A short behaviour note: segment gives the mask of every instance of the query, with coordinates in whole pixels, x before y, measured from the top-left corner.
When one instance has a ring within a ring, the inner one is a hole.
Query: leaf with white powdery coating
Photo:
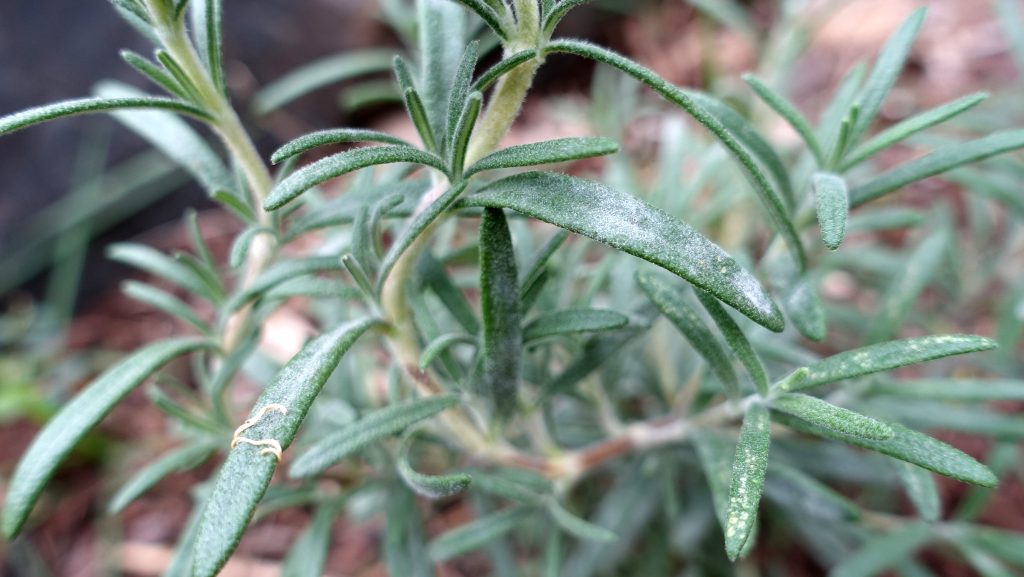
[[[481,392],[490,398],[499,417],[505,418],[515,410],[516,406],[522,357],[522,332],[520,320],[520,302],[518,284],[518,276],[511,236],[503,210],[499,208],[485,208],[480,227],[480,273],[481,309],[483,317],[482,364],[479,387]]]
[[[831,250],[836,250],[844,239],[849,212],[849,203],[848,190],[844,179],[838,175],[818,172],[812,176],[812,188],[815,194],[818,221],[821,229],[821,237],[824,244]]]
[[[36,124],[68,116],[128,109],[158,109],[181,113],[205,120],[212,119],[205,111],[179,100],[154,97],[140,97],[136,98],[86,98],[64,101],[32,108],[16,113],[0,117],[0,136],[8,134]]]
[[[603,156],[616,153],[619,149],[618,143],[612,139],[600,137],[572,137],[514,146],[496,151],[484,157],[466,170],[465,176],[469,176],[483,171],[516,167],[522,167],[563,162],[598,156]]]
[[[954,355],[990,350],[997,347],[997,343],[989,338],[971,335],[959,335],[953,334],[910,338],[871,345],[837,354],[822,360],[808,367],[808,378],[797,385],[781,390],[788,391],[801,390],[819,385],[879,372]]]
[[[723,250],[688,225],[635,197],[609,188],[602,184],[561,174],[530,172],[495,181],[462,201],[462,205],[512,209],[543,221],[589,237],[660,266],[710,293],[768,329],[778,332],[784,328],[784,321],[777,307],[755,277],[743,269]]]
[[[743,422],[732,468],[728,515],[725,530],[726,553],[732,561],[736,560],[750,535],[756,520],[767,468],[770,443],[770,416],[767,408],[759,404],[752,404],[747,410]]]
[[[413,147],[411,144],[399,138],[386,133],[374,130],[347,128],[340,128],[317,131],[303,135],[290,141],[279,148],[271,155],[271,162],[275,164],[318,147],[337,144],[360,142],[374,142]]]
[[[86,433],[99,423],[124,397],[153,373],[172,359],[195,350],[213,346],[206,340],[189,338],[161,341],[141,348],[105,371],[58,412],[35,438],[20,460],[9,482],[0,525],[6,538],[11,539],[18,534],[45,485],[62,462]]]
[[[825,428],[849,435],[877,440],[885,440],[891,438],[894,434],[891,428],[884,423],[841,407],[836,406],[816,397],[800,394],[786,394],[772,400],[772,408],[792,415]]]
[[[751,377],[759,393],[763,396],[767,394],[769,389],[769,379],[765,368],[760,358],[735,321],[715,297],[701,290],[696,290],[697,297],[716,324],[730,346]]]
[[[611,310],[591,309],[566,309],[542,314],[531,321],[524,327],[523,342],[531,342],[555,336],[588,332],[599,332],[613,330],[625,327],[629,322],[629,318],[622,314]]]
[[[254,441],[276,440],[284,451],[292,442],[311,405],[347,350],[369,329],[381,323],[379,319],[369,318],[346,323],[308,343],[278,374],[260,396],[249,415],[249,419],[264,413],[255,424],[241,433],[243,437]],[[261,453],[264,448],[242,442],[232,448],[218,474],[200,525],[194,557],[194,577],[214,577],[223,567],[238,544],[277,467],[276,456]],[[277,410],[264,411],[269,405],[279,405],[288,410],[283,414]]]

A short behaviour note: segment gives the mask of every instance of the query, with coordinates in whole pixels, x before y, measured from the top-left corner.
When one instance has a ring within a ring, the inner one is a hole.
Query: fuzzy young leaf
[[[884,423],[849,410],[831,404],[815,397],[801,394],[786,394],[772,400],[772,408],[784,412],[822,427],[844,434],[868,439],[883,440],[892,438],[894,433],[890,427]]]
[[[629,321],[628,317],[615,311],[595,309],[566,309],[543,314],[533,320],[524,327],[523,334],[523,340],[528,343],[556,336],[579,333],[608,331],[625,327]]]
[[[167,73],[167,71],[144,57],[130,50],[122,50],[121,55],[122,59],[140,73],[169,93],[182,99],[189,99],[190,95],[186,92],[174,77]]]
[[[767,468],[770,443],[770,416],[767,408],[759,404],[752,404],[747,410],[743,422],[732,468],[729,496],[729,505],[725,533],[726,552],[731,560],[736,560],[750,535],[756,521]]]
[[[117,514],[164,478],[172,473],[186,471],[196,467],[206,460],[214,452],[215,448],[210,442],[199,442],[194,444],[181,447],[174,450],[146,466],[124,483],[111,499],[107,507],[108,514]]]
[[[470,92],[484,92],[495,82],[504,75],[510,72],[521,64],[533,59],[537,56],[537,51],[531,49],[518,52],[502,60],[484,72],[472,85]]]
[[[262,415],[252,426],[243,431],[245,438],[255,441],[275,440],[283,451],[291,444],[311,405],[345,353],[363,333],[381,322],[376,319],[364,319],[346,323],[308,343],[277,375],[260,396],[249,415],[249,419]],[[263,453],[263,448],[247,443],[238,443],[229,453],[218,474],[198,531],[194,570],[195,577],[213,577],[219,573],[236,547],[267,487],[278,463],[274,455]],[[284,407],[287,412],[267,411],[263,408],[274,405]]]
[[[271,156],[271,162],[277,164],[287,159],[304,153],[318,147],[339,144],[359,142],[373,142],[412,147],[411,144],[399,138],[383,132],[372,130],[347,128],[316,131],[299,137],[278,148]]]
[[[908,162],[881,174],[861,185],[855,187],[850,191],[851,207],[856,207],[917,181],[946,172],[963,165],[975,162],[1008,152],[1024,148],[1024,130],[1017,129],[998,132],[976,139],[961,143],[946,145],[924,156]]]
[[[445,150],[451,150],[452,142],[458,132],[458,126],[465,108],[469,105],[468,98],[472,93],[469,88],[477,61],[479,48],[479,41],[473,41],[467,46],[456,74],[449,98],[447,112],[447,124],[444,136]]]
[[[912,116],[881,132],[855,149],[842,164],[839,171],[844,172],[870,158],[879,152],[894,145],[919,132],[948,120],[973,108],[985,100],[989,96],[984,93],[975,93]]]
[[[937,522],[941,515],[941,505],[937,487],[931,473],[927,470],[909,463],[903,462],[899,464],[899,476],[908,496],[923,520],[930,522]]]
[[[518,285],[518,276],[511,236],[503,210],[499,208],[486,208],[480,224],[480,274],[481,308],[483,316],[482,367],[480,391],[490,398],[498,415],[506,419],[516,408],[521,365],[523,336],[520,321],[520,303]]]
[[[915,39],[924,21],[926,10],[922,8],[915,11],[888,40],[873,68],[858,99],[859,111],[857,121],[851,128],[849,138],[852,143],[858,141],[876,117],[885,99],[896,82],[903,67]]]
[[[750,375],[758,391],[762,396],[768,394],[769,382],[767,372],[760,358],[737,324],[716,298],[701,290],[695,290],[696,294],[704,307],[716,324],[737,357]]]
[[[894,423],[887,423],[894,433],[892,438],[882,441],[848,435],[814,425],[802,420],[782,414],[775,414],[775,420],[795,430],[843,442],[866,449],[872,450],[921,467],[944,476],[984,487],[995,487],[998,483],[998,479],[988,468],[957,449],[930,437]]]
[[[381,438],[396,434],[418,422],[431,417],[458,404],[458,399],[452,396],[438,396],[399,403],[367,414],[358,420],[322,438],[297,457],[290,467],[288,473],[291,478],[304,478],[316,475],[353,453]]]
[[[689,226],[635,197],[616,191],[598,183],[560,174],[529,172],[493,182],[465,200],[463,205],[512,209],[538,219],[589,237],[660,266],[705,290],[770,330],[781,331],[784,325],[779,309],[753,276],[744,270],[725,252]]]
[[[431,561],[440,562],[454,558],[479,548],[506,534],[512,530],[531,514],[531,510],[524,507],[516,507],[482,517],[471,522],[448,531],[435,538],[428,546],[428,551]]]
[[[412,163],[433,167],[445,173],[447,169],[442,160],[433,154],[407,146],[384,145],[376,147],[358,148],[326,157],[296,171],[275,186],[264,202],[264,208],[269,211],[278,209],[308,190],[333,178],[370,166],[393,163]]]
[[[68,116],[128,109],[157,109],[180,113],[204,120],[212,119],[206,112],[190,104],[175,99],[152,97],[107,98],[98,97],[69,100],[33,108],[5,116],[0,117],[0,136],[11,133],[36,124]]]
[[[775,91],[757,77],[747,73],[743,79],[763,101],[785,119],[804,141],[816,160],[819,166],[823,166],[825,162],[824,154],[810,123],[794,105],[783,96]]]
[[[469,487],[472,481],[472,476],[463,473],[443,475],[427,475],[414,470],[409,460],[409,450],[415,435],[408,433],[402,444],[397,461],[397,469],[403,481],[414,491],[420,495],[432,499],[440,499],[461,493]]]
[[[267,114],[319,88],[363,75],[386,72],[390,69],[394,55],[392,51],[378,50],[365,50],[353,53],[349,52],[326,57],[307,64],[264,86],[253,98],[253,111],[259,115]]]
[[[480,93],[473,93],[468,98],[463,111],[456,125],[451,141],[451,148],[449,155],[450,174],[456,179],[463,178],[467,149],[482,106],[483,98]]]
[[[809,373],[808,378],[797,386],[791,386],[781,390],[790,391],[800,390],[828,383],[889,370],[909,365],[961,354],[990,350],[997,347],[996,342],[987,338],[971,335],[937,335],[884,342],[848,351],[831,356],[808,367]]]
[[[205,340],[189,338],[162,341],[141,348],[105,371],[61,409],[35,438],[20,460],[9,482],[0,524],[5,537],[11,539],[18,534],[45,485],[59,466],[85,434],[95,426],[130,392],[162,366],[174,358],[211,345]]]
[[[514,146],[499,150],[484,157],[466,170],[466,177],[483,171],[507,168],[532,166],[563,162],[598,156],[602,156],[616,153],[620,149],[614,140],[601,137],[572,137]]]
[[[738,379],[729,357],[704,322],[687,302],[686,295],[654,274],[646,273],[638,273],[636,277],[642,289],[656,306],[686,338],[691,345],[707,362],[718,378],[726,392],[732,398],[738,398],[740,393]]]
[[[223,0],[190,0],[189,6],[191,22],[196,44],[200,57],[205,65],[215,86],[221,91],[225,91],[225,81],[223,65]]]
[[[847,186],[843,178],[835,174],[818,172],[812,176],[812,186],[815,196],[818,220],[821,230],[822,241],[830,250],[836,250],[842,242],[845,236],[849,210],[849,200]]]
[[[933,536],[931,527],[923,523],[913,523],[893,531],[875,536],[866,542],[862,548],[829,571],[829,577],[871,577],[906,559],[928,542]]]

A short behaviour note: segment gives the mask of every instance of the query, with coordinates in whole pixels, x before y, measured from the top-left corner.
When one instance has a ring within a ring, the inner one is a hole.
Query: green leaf
[[[166,71],[171,75],[186,94],[185,100],[197,104],[202,104],[203,98],[197,87],[173,57],[164,50],[158,49],[155,53],[157,59]]]
[[[175,449],[143,468],[125,482],[110,500],[106,510],[110,514],[117,514],[164,478],[173,473],[187,471],[199,466],[214,452],[215,448],[210,442],[197,442],[196,444],[188,445]]]
[[[423,254],[417,264],[417,271],[424,284],[430,288],[455,319],[468,333],[475,335],[480,332],[480,322],[461,288],[456,285],[442,263],[429,254]],[[474,256],[473,260],[474,264],[478,260],[478,256]]]
[[[311,257],[284,260],[273,265],[259,276],[244,290],[232,296],[229,302],[225,304],[224,309],[228,311],[235,311],[250,302],[261,297],[268,291],[281,284],[296,278],[320,272],[340,269],[338,259],[334,257],[321,257],[315,256]]]
[[[593,0],[558,0],[544,15],[542,27],[543,35],[548,38],[550,38],[558,24],[570,10],[584,4],[588,3]]]
[[[732,468],[729,496],[729,506],[725,534],[726,551],[730,559],[735,561],[738,557],[753,529],[756,520],[767,468],[770,443],[770,418],[768,409],[761,404],[753,404],[748,407],[743,422]]]
[[[520,292],[522,297],[528,294],[547,269],[547,265],[553,255],[564,243],[570,234],[567,230],[559,228],[545,243],[538,252],[527,268],[525,273],[521,275]]]
[[[762,81],[752,74],[744,74],[743,79],[765,103],[786,120],[803,140],[813,155],[819,167],[824,165],[825,159],[821,146],[816,137],[809,121],[794,105],[783,96],[775,91]]]
[[[451,142],[450,161],[450,173],[455,178],[462,178],[467,149],[482,105],[483,98],[480,93],[473,93],[469,97],[456,126]]]
[[[470,475],[462,473],[443,475],[428,475],[415,471],[409,461],[409,450],[415,435],[407,433],[402,443],[397,460],[397,469],[403,481],[416,493],[430,499],[440,499],[452,496],[463,492],[470,486],[472,479]]]
[[[636,278],[642,289],[666,318],[670,320],[691,345],[708,363],[729,396],[734,399],[739,398],[740,394],[738,379],[728,355],[702,319],[688,303],[686,294],[669,284],[654,274],[638,272]]]
[[[611,139],[600,137],[571,137],[508,147],[490,154],[479,160],[465,172],[466,177],[483,171],[516,167],[522,167],[564,162],[586,158],[613,154],[619,151],[618,143]]]
[[[894,423],[889,423],[890,428],[894,431],[894,436],[890,439],[882,441],[847,435],[817,426],[801,420],[781,414],[775,414],[775,420],[795,430],[839,441],[881,453],[897,459],[911,463],[939,474],[969,483],[986,487],[995,487],[998,483],[998,479],[988,468],[957,449],[928,436]]]
[[[528,323],[523,330],[523,340],[528,343],[556,336],[579,333],[608,331],[625,327],[629,321],[628,317],[616,311],[596,309],[566,309],[542,314]]]
[[[442,142],[446,127],[449,97],[457,75],[465,48],[469,42],[466,15],[462,8],[447,0],[417,0],[419,75],[419,91],[432,133]]]
[[[570,512],[560,505],[556,499],[552,498],[547,500],[547,509],[555,523],[566,532],[582,540],[597,542],[612,542],[618,538],[616,534],[610,530],[585,520]]]
[[[716,324],[731,348],[750,375],[759,393],[763,396],[768,393],[769,379],[765,368],[760,358],[737,324],[716,298],[701,290],[696,290],[697,297]]]
[[[167,112],[150,110],[117,110],[112,112],[114,118],[144,139],[189,173],[201,184],[208,194],[212,194],[218,190],[229,190],[233,188],[234,179],[222,160],[199,134],[180,118]],[[113,99],[144,98],[143,93],[130,86],[113,82],[103,82],[96,86],[96,92],[100,97]]]
[[[1024,421],[1016,416],[988,409],[983,405],[960,405],[937,401],[896,399],[881,399],[871,402],[863,402],[860,406],[864,411],[887,415],[896,420],[923,429],[939,428],[954,431],[961,431],[998,439],[1024,439]]]
[[[418,422],[431,417],[460,403],[456,397],[447,395],[409,401],[392,405],[369,413],[358,420],[326,436],[310,446],[296,458],[289,468],[288,475],[293,478],[305,478],[315,476],[346,457],[381,438],[396,434]]]
[[[324,573],[324,569],[331,544],[331,532],[334,521],[338,515],[337,507],[331,503],[316,508],[309,526],[297,537],[284,561],[281,571],[281,577],[321,577]]]
[[[589,237],[660,266],[705,290],[765,327],[777,332],[783,329],[784,323],[778,308],[753,276],[741,268],[730,256],[691,227],[637,198],[606,187],[602,184],[559,174],[531,172],[510,177],[492,183],[464,200],[464,205],[512,209],[538,219]]]
[[[174,77],[168,74],[164,69],[142,56],[130,50],[122,50],[120,54],[123,60],[138,72],[169,93],[182,99],[192,98],[183,88]]]
[[[470,344],[476,346],[478,341],[476,336],[465,334],[449,333],[436,338],[429,343],[423,350],[420,357],[419,366],[421,370],[425,370],[439,355],[454,345],[459,344]]]
[[[277,164],[284,160],[304,153],[318,147],[338,144],[358,142],[373,142],[412,147],[410,143],[386,133],[373,130],[349,128],[340,128],[317,131],[303,135],[287,143],[276,150],[271,157],[271,163]]]
[[[979,161],[1024,147],[1024,130],[1019,129],[998,132],[976,139],[961,143],[946,145],[924,156],[898,166],[855,188],[850,191],[851,207],[856,207],[917,181],[946,172],[963,165]]]
[[[346,52],[326,57],[307,64],[266,85],[254,95],[252,103],[253,111],[258,115],[264,115],[322,87],[363,75],[386,72],[390,69],[395,52],[388,50],[364,50],[357,52]]]
[[[446,532],[437,537],[428,544],[428,552],[430,559],[436,562],[446,561],[477,549],[508,533],[512,530],[531,514],[531,509],[523,507],[516,507],[485,516]]]
[[[769,281],[773,288],[780,296],[783,310],[800,334],[813,341],[823,341],[827,334],[827,320],[823,304],[817,290],[815,278],[809,273],[800,273],[795,262],[780,250],[769,252],[764,261],[764,267],[768,273]]]
[[[968,401],[1024,401],[1024,380],[952,379],[928,379],[911,380],[884,380],[873,384],[870,390],[873,394],[908,398]]]
[[[906,462],[900,462],[899,467],[899,476],[908,496],[923,520],[930,522],[937,522],[941,515],[941,505],[937,487],[931,473],[927,470]]]
[[[520,323],[520,305],[517,270],[511,236],[503,210],[499,208],[485,208],[480,226],[480,275],[481,307],[483,319],[482,360],[482,371],[479,386],[481,392],[490,398],[499,417],[506,418],[516,410],[522,356],[523,335]]]
[[[463,5],[478,15],[484,22],[489,27],[502,39],[508,39],[508,31],[506,30],[507,10],[505,15],[500,14],[493,8],[482,0],[451,0]]]
[[[5,538],[12,539],[18,534],[46,483],[84,435],[95,426],[131,391],[162,366],[174,358],[210,345],[207,341],[193,338],[164,340],[141,348],[106,370],[81,392],[63,406],[36,437],[22,456],[9,482],[0,524]]]
[[[871,325],[868,335],[868,341],[876,342],[891,337],[898,330],[906,316],[910,313],[914,303],[934,277],[948,255],[950,243],[950,233],[946,230],[940,229],[923,240],[907,258],[903,269],[893,281],[886,292],[877,317]]]
[[[746,146],[756,146],[757,142],[750,137],[754,132],[738,114],[710,97],[689,92],[674,86],[651,70],[615,52],[584,42],[572,40],[561,40],[549,43],[545,49],[545,53],[560,52],[574,54],[613,66],[647,85],[666,99],[682,108],[715,136],[739,162],[762,204],[766,208],[771,224],[783,238],[802,270],[806,263],[806,258],[798,235],[780,198]],[[762,153],[771,152],[770,147],[761,147]],[[717,106],[711,113],[705,108],[710,105]],[[769,159],[772,155],[761,154],[762,160]]]
[[[911,15],[887,41],[871,72],[857,101],[860,111],[856,123],[852,126],[849,137],[851,142],[857,142],[877,116],[885,99],[896,82],[903,67],[911,48],[924,20],[926,11],[923,7],[914,11]]]
[[[811,183],[815,196],[818,220],[821,230],[822,241],[830,250],[836,250],[842,242],[845,236],[849,210],[849,201],[847,185],[843,178],[835,174],[818,172],[812,176]]]
[[[278,209],[308,190],[333,178],[370,166],[393,163],[412,163],[433,167],[445,173],[447,168],[441,159],[434,155],[408,146],[398,146],[386,145],[374,147],[359,148],[332,155],[317,161],[296,171],[275,186],[263,203],[265,209],[269,211]]]
[[[879,152],[892,146],[921,131],[946,121],[963,113],[973,108],[989,97],[986,93],[974,93],[910,117],[896,124],[881,132],[855,149],[845,160],[839,168],[840,172],[844,172],[870,158]]]
[[[471,87],[470,92],[484,92],[495,82],[501,77],[514,69],[520,65],[535,58],[538,55],[536,50],[531,49],[518,52],[502,60],[487,70],[475,81]]]
[[[191,0],[189,8],[193,34],[199,54],[216,87],[223,92],[225,88],[225,83],[222,59],[223,0]]]
[[[952,334],[910,338],[871,345],[830,356],[808,367],[809,373],[807,380],[795,387],[782,388],[786,391],[800,390],[820,385],[893,369],[909,365],[956,355],[989,350],[996,348],[997,344],[990,339],[978,336]]]
[[[894,434],[892,429],[884,423],[841,407],[836,406],[816,397],[800,394],[785,394],[772,400],[772,408],[789,414],[819,426],[847,435],[876,440],[886,440],[892,438]]]
[[[458,133],[458,127],[464,111],[469,104],[467,100],[471,93],[469,89],[478,56],[479,42],[474,40],[466,47],[462,60],[456,73],[448,101],[446,130],[444,135],[445,149],[451,151],[452,143]]]
[[[438,217],[452,206],[466,188],[466,182],[452,186],[452,187],[436,199],[424,210],[416,214],[410,221],[405,229],[393,243],[383,258],[377,281],[377,287],[378,293],[400,257],[430,226]]]
[[[42,122],[75,115],[129,109],[155,109],[176,112],[204,120],[211,120],[210,116],[204,111],[180,100],[154,97],[106,98],[97,97],[68,100],[56,103],[32,108],[16,113],[0,117],[0,136],[5,135]]]
[[[211,328],[195,314],[189,306],[176,297],[167,292],[147,284],[134,281],[126,281],[122,286],[122,292],[128,297],[157,309],[171,316],[179,319],[191,325],[205,335],[210,335]]]
[[[860,550],[845,559],[828,573],[828,577],[870,577],[878,574],[902,561],[910,558],[919,549],[933,538],[931,527],[923,523],[912,523],[905,526],[883,534],[871,537]]]
[[[241,435],[254,441],[276,440],[282,450],[286,450],[293,440],[311,405],[345,353],[364,332],[380,323],[379,319],[364,319],[348,322],[310,342],[286,364],[258,398],[248,418],[261,417]],[[263,453],[266,448],[240,442],[231,449],[217,476],[199,528],[195,553],[194,577],[213,577],[219,573],[236,547],[268,485],[278,463],[274,455]],[[285,408],[287,413],[264,408],[278,405]]]
[[[732,459],[736,448],[734,443],[716,432],[708,430],[698,430],[693,436],[693,444],[709,490],[716,516],[724,533],[728,523],[729,509],[729,498],[732,470]]]
[[[413,122],[421,139],[424,148],[430,151],[436,151],[438,148],[436,139],[433,130],[430,126],[429,121],[425,107],[417,91],[413,88],[409,88],[404,91],[404,100],[408,114]]]
[[[168,281],[196,295],[216,301],[211,294],[204,280],[193,270],[187,266],[154,249],[144,245],[132,243],[116,243],[109,246],[107,250],[107,258],[139,269],[145,272]]]
[[[795,513],[813,516],[820,519],[832,521],[851,521],[860,519],[860,511],[857,505],[842,495],[800,470],[774,462],[770,464],[766,479],[765,496],[775,501]]]

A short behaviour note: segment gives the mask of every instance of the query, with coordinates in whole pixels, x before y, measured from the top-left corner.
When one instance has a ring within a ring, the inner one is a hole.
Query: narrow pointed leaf
[[[796,265],[786,254],[780,251],[776,254],[769,253],[765,265],[772,288],[778,293],[781,299],[781,305],[787,316],[801,335],[813,341],[823,341],[827,334],[827,322],[824,306],[817,290],[815,278],[808,273],[800,273]]]
[[[747,409],[741,430],[732,469],[729,497],[729,510],[725,532],[726,551],[730,559],[736,561],[752,531],[756,520],[768,464],[768,456],[770,444],[770,419],[768,409],[762,405],[754,404]]]
[[[537,56],[537,51],[531,49],[518,52],[502,60],[483,73],[472,85],[470,92],[484,92],[495,82],[505,74],[510,72],[521,64],[533,59]]]
[[[881,132],[855,149],[847,158],[840,168],[840,172],[844,172],[870,158],[879,152],[894,145],[919,132],[948,120],[973,108],[982,102],[989,96],[985,93],[975,93],[912,116]]]
[[[475,335],[480,332],[480,322],[462,289],[456,285],[443,264],[431,255],[425,255],[420,258],[418,265],[418,272],[422,280],[434,293],[455,319],[468,333]],[[477,261],[479,257],[474,257],[473,262]]]
[[[613,154],[619,150],[618,143],[611,139],[600,137],[572,137],[552,140],[529,144],[513,146],[499,150],[486,156],[470,167],[466,172],[466,177],[483,171],[516,167],[522,167],[563,162],[598,156]]]
[[[949,231],[940,229],[924,239],[906,258],[906,263],[886,291],[878,313],[868,332],[868,340],[874,342],[889,338],[896,333],[911,310],[915,302],[936,275],[944,259],[948,257],[951,240]]]
[[[845,236],[849,210],[849,199],[847,186],[843,178],[835,174],[818,172],[812,176],[812,186],[815,196],[817,215],[821,231],[822,242],[831,250],[836,250],[842,242]]]
[[[613,330],[625,327],[629,321],[628,317],[617,312],[609,310],[593,309],[567,309],[543,314],[533,320],[524,327],[523,336],[524,342],[530,342],[561,335],[590,332],[599,332]]]
[[[825,162],[824,154],[810,123],[794,105],[783,96],[775,91],[757,77],[747,73],[743,79],[765,103],[783,117],[804,141],[816,160],[819,166],[823,166]]]
[[[118,243],[109,246],[107,250],[107,257],[111,259],[136,268],[168,281],[196,295],[211,298],[210,292],[204,281],[197,273],[187,266],[154,249],[144,245],[131,243]]]
[[[550,499],[547,504],[547,508],[552,518],[558,526],[568,533],[584,541],[605,542],[611,542],[617,540],[617,535],[612,531],[583,519],[565,509],[554,499]]]
[[[735,451],[735,443],[715,432],[702,430],[694,433],[693,440],[694,447],[710,492],[717,519],[724,533],[727,526],[729,510],[729,495],[732,471],[732,461]]]
[[[998,479],[989,469],[974,459],[955,448],[923,434],[894,423],[888,423],[895,435],[890,439],[882,441],[852,436],[814,425],[802,420],[782,414],[775,414],[775,420],[795,430],[839,441],[870,450],[913,464],[944,476],[984,487],[995,487],[998,483]]]
[[[909,558],[933,537],[931,528],[925,523],[912,523],[893,531],[873,537],[865,543],[862,548],[835,567],[828,573],[828,577],[872,577]]]
[[[892,438],[894,434],[892,429],[886,424],[871,418],[831,404],[815,397],[801,394],[786,394],[772,400],[772,408],[784,412],[822,427],[847,435],[876,440],[884,440]]]
[[[408,451],[415,435],[407,435],[399,454],[397,462],[397,469],[403,481],[416,493],[430,499],[441,499],[461,493],[470,486],[472,479],[470,475],[462,473],[442,475],[430,475],[421,473],[415,470],[409,461]]]
[[[946,172],[963,165],[975,162],[1018,149],[1024,148],[1024,130],[1017,129],[998,132],[976,139],[961,143],[946,145],[924,156],[898,166],[877,176],[871,180],[850,190],[851,207],[856,207],[917,181]]]
[[[483,96],[479,93],[473,93],[467,99],[464,110],[457,123],[451,140],[450,161],[450,173],[455,178],[464,178],[464,166],[467,150],[482,106]]]
[[[741,268],[727,253],[684,223],[632,196],[606,187],[602,184],[559,174],[530,172],[506,178],[487,185],[478,193],[467,197],[464,205],[513,209],[538,219],[589,237],[660,266],[705,290],[770,330],[781,331],[784,326],[781,313],[755,277]]]
[[[899,476],[908,496],[923,520],[930,522],[937,522],[941,515],[941,505],[937,487],[930,471],[903,461],[899,466]]]
[[[466,47],[469,42],[467,15],[462,7],[448,0],[416,0],[418,30],[418,59],[420,64],[418,93],[422,100],[427,118],[427,122],[439,146],[443,146],[449,98]]]
[[[765,368],[760,358],[737,324],[716,298],[701,290],[697,290],[696,294],[704,307],[716,324],[737,357],[744,366],[751,377],[759,393],[765,396],[768,392],[769,379]]]
[[[458,125],[463,111],[468,104],[467,99],[471,93],[470,88],[473,72],[476,66],[479,48],[479,41],[473,41],[467,46],[456,74],[454,83],[449,98],[447,113],[447,124],[444,139],[446,151],[452,147],[452,142],[458,131]]]
[[[211,119],[207,113],[194,106],[175,99],[152,97],[108,98],[97,97],[70,100],[28,109],[20,112],[0,117],[0,136],[43,122],[74,115],[129,109],[155,109],[176,112],[205,120]]]
[[[673,85],[652,71],[615,52],[584,42],[573,40],[559,40],[548,43],[545,53],[564,52],[598,61],[619,69],[648,86],[667,100],[681,107],[696,120],[715,135],[740,164],[766,210],[773,227],[785,240],[787,245],[802,270],[807,262],[800,240],[780,198],[751,153],[740,141],[749,125],[735,112],[710,97],[688,92]],[[747,147],[757,144],[749,138],[745,138]],[[771,154],[761,156],[770,163]],[[707,105],[715,105],[716,109],[709,112]],[[731,128],[726,126],[726,122],[732,124]]]
[[[170,94],[178,97],[182,99],[188,99],[190,96],[181,86],[176,79],[167,73],[164,69],[142,56],[129,50],[122,50],[121,55],[122,59],[137,71],[145,76],[151,81],[162,88]]]
[[[299,155],[318,147],[339,144],[359,142],[373,142],[412,147],[410,143],[386,133],[374,130],[346,128],[316,131],[299,137],[278,148],[271,156],[271,162],[275,164],[294,156]]]
[[[348,456],[381,438],[394,435],[414,424],[437,414],[458,404],[458,399],[452,396],[438,396],[399,403],[367,414],[358,420],[326,436],[309,447],[294,460],[287,473],[293,478],[304,478],[316,475]]]
[[[246,304],[261,297],[273,288],[293,279],[320,272],[337,270],[341,267],[336,257],[321,257],[316,256],[310,257],[284,260],[273,265],[257,278],[244,290],[232,296],[229,302],[225,304],[224,308],[229,311],[237,310]]]
[[[521,366],[523,337],[520,321],[520,304],[515,256],[510,233],[503,210],[499,208],[486,208],[480,226],[480,274],[481,308],[483,316],[482,367],[480,390],[490,398],[498,415],[503,418],[509,416],[516,407]]]
[[[370,166],[394,163],[412,163],[433,167],[445,173],[446,167],[441,159],[430,153],[406,146],[385,145],[376,147],[359,148],[326,157],[296,171],[275,186],[264,202],[264,208],[269,211],[278,209],[308,190],[333,178]]]
[[[307,64],[264,86],[253,98],[253,111],[259,115],[266,114],[285,105],[302,96],[325,86],[360,76],[389,71],[395,52],[384,50],[365,50],[353,53],[347,52],[326,57]]]
[[[134,281],[127,281],[122,286],[122,292],[128,297],[159,310],[183,321],[193,326],[203,334],[209,334],[211,328],[195,314],[189,306],[176,297],[167,292],[147,284]]]
[[[277,460],[273,454],[261,454],[262,448],[245,443],[240,443],[231,449],[217,476],[200,525],[194,559],[194,577],[213,577],[219,573],[238,544],[277,467]],[[244,431],[244,437],[253,440],[276,440],[285,451],[293,440],[311,405],[345,353],[364,332],[381,322],[376,319],[363,319],[346,323],[308,343],[278,374],[257,400],[249,416],[253,418],[269,405],[282,405],[288,412],[268,411],[251,427]]]
[[[512,530],[530,515],[530,509],[523,507],[518,507],[485,516],[446,532],[442,534],[429,543],[428,552],[430,559],[436,562],[440,562],[454,558],[479,548],[508,533]]]
[[[111,499],[107,507],[108,514],[117,514],[167,476],[173,473],[189,470],[201,464],[214,452],[215,448],[208,442],[200,442],[195,444],[183,446],[168,453],[140,470],[123,485]]]
[[[174,358],[198,349],[211,346],[206,340],[188,338],[162,341],[141,348],[105,371],[58,412],[35,438],[20,460],[8,484],[0,525],[6,538],[11,539],[18,534],[45,485],[63,461],[86,433],[94,427],[130,392],[161,367]]]
[[[860,111],[857,121],[851,128],[850,141],[857,142],[876,117],[885,99],[898,79],[913,43],[924,21],[926,10],[921,7],[913,13],[888,40],[882,50],[872,70],[858,99]]]
[[[638,273],[636,277],[642,289],[662,313],[683,335],[691,345],[707,362],[730,397],[738,398],[740,393],[738,379],[729,357],[700,316],[687,302],[687,295],[652,273]]]

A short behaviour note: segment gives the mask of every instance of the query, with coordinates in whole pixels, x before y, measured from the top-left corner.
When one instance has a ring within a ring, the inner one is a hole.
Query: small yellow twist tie
[[[283,451],[279,441],[271,439],[254,440],[240,436],[243,432],[257,424],[269,411],[277,411],[286,416],[288,411],[286,407],[280,404],[268,404],[260,409],[256,415],[242,423],[235,431],[231,443],[230,447],[234,448],[240,443],[263,447],[259,454],[261,455],[273,454],[276,458],[279,464],[282,459],[282,455]]]

